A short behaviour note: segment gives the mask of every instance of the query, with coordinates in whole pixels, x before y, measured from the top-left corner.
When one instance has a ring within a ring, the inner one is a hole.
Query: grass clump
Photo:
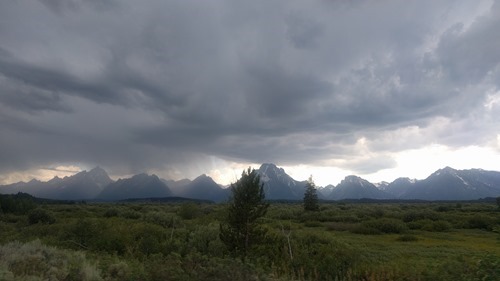
[[[400,236],[397,238],[397,241],[404,242],[409,242],[418,241],[418,238],[416,236],[409,234],[405,234]]]

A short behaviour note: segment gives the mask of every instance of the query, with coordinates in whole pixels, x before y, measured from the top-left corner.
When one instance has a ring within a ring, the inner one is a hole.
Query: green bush
[[[424,220],[419,220],[407,223],[407,226],[411,229],[416,230],[414,229],[419,229],[432,232],[440,232],[447,231],[451,229],[452,229],[452,225],[449,222],[441,220],[434,221],[427,219],[422,219]]]
[[[33,210],[28,214],[28,220],[29,224],[43,223],[46,224],[52,224],[56,221],[53,215],[44,209],[38,208]]]
[[[140,219],[141,217],[141,213],[137,211],[131,210],[129,210],[122,213],[122,217],[129,219]]]
[[[143,217],[144,220],[150,223],[156,224],[165,227],[172,227],[180,222],[180,218],[178,217],[174,214],[161,212],[157,211],[146,213]]]
[[[439,221],[430,221],[424,225],[423,226],[421,229],[426,231],[437,232],[442,232],[450,230],[452,228],[451,224],[445,221],[437,220]]]
[[[178,214],[182,219],[189,220],[193,219],[197,217],[201,214],[200,207],[197,205],[193,203],[185,203],[181,205],[178,211]]]
[[[406,231],[407,230],[407,226],[402,222],[401,221],[396,219],[383,218],[381,219],[372,220],[365,222],[361,223],[369,228],[373,228],[379,230],[380,232],[387,233],[402,233]]]
[[[477,214],[468,219],[468,228],[475,228],[479,229],[492,230],[494,225],[495,225],[495,220],[492,218],[486,215],[481,214]]]
[[[107,209],[104,214],[104,217],[110,218],[111,217],[118,217],[120,213],[119,213],[118,209],[114,208],[109,208],[111,209]]]

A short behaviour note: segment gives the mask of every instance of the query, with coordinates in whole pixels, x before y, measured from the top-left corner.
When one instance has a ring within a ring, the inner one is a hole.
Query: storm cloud
[[[209,165],[211,157],[246,163],[274,162],[283,165],[315,164],[320,166],[331,165],[365,174],[396,166],[393,154],[435,143],[451,147],[488,146],[498,149],[500,93],[500,36],[500,2],[485,1],[168,1],[20,0],[0,2],[0,174],[33,168],[60,165],[100,165],[117,174],[157,171],[187,170],[191,167]]]

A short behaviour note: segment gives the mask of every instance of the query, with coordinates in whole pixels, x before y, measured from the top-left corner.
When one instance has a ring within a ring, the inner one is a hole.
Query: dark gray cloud
[[[0,173],[60,163],[99,164],[119,174],[187,167],[193,163],[201,165],[211,156],[245,162],[276,162],[283,165],[331,163],[341,159],[343,168],[368,173],[397,165],[388,153],[439,143],[452,146],[487,145],[495,135],[499,119],[483,105],[500,86],[500,40],[494,36],[500,30],[499,3],[459,1],[320,1],[314,2],[292,1],[143,1],[47,0],[33,1],[1,1],[0,9]],[[356,144],[362,137],[367,140],[367,152],[360,151]],[[442,128],[435,124],[446,119]]]

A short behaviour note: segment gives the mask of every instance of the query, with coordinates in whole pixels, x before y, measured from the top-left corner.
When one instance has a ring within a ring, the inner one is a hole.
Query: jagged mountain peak
[[[113,181],[105,170],[98,166],[88,171],[85,170],[74,175],[69,177],[65,177],[64,180],[83,179],[87,179],[97,184],[102,187],[112,182],[114,182]]]
[[[346,176],[344,180],[349,181],[359,181],[361,178],[355,175],[349,175],[347,176]]]
[[[199,176],[192,181],[192,182],[199,183],[203,182],[204,183],[208,182],[213,183],[211,182],[215,183],[215,182],[211,177],[206,175],[207,174],[203,174]]]
[[[371,183],[366,180],[354,175],[349,175],[344,178],[332,191],[329,197],[331,199],[339,200],[340,199],[355,199],[366,198],[383,199],[390,198],[391,195],[383,191],[378,189],[375,185]]]
[[[58,199],[92,199],[109,187],[113,189],[97,198],[117,199],[125,196],[130,197],[163,197],[171,195],[173,190],[175,195],[217,201],[224,201],[231,189],[221,189],[212,178],[205,174],[201,175],[192,181],[187,179],[176,181],[160,180],[156,175],[140,174],[113,182],[109,177],[105,170],[98,166],[89,171],[83,171],[73,175],[62,178],[57,176],[48,181],[41,181],[34,179],[27,183],[23,182],[8,185],[0,186],[0,192],[7,193],[26,192],[39,197]],[[337,186],[330,185],[317,189],[324,198],[334,199],[353,198],[389,198],[439,200],[470,200],[488,197],[496,197],[500,195],[500,172],[480,169],[473,169],[457,170],[448,166],[436,171],[423,180],[418,180],[402,177],[395,180],[389,184],[383,183],[377,186],[355,175],[350,175],[344,178]],[[302,200],[306,181],[296,181],[286,173],[284,169],[270,163],[263,163],[257,172],[261,177],[267,199]]]
[[[373,183],[377,188],[381,190],[385,190],[390,183],[385,181],[380,181],[382,182],[374,183]]]
[[[141,182],[141,183],[153,181],[156,182],[161,182],[161,181],[157,175],[153,174],[150,175],[146,173],[140,173],[135,175],[130,178],[126,179],[121,179],[135,182]]]
[[[57,176],[55,176],[50,180],[47,182],[50,184],[54,184],[62,181],[63,179],[56,175]]]
[[[88,172],[88,174],[98,176],[108,176],[108,173],[102,168],[98,166],[95,167]]]
[[[358,184],[362,186],[366,185],[367,184],[375,186],[373,184],[362,178],[354,175],[348,175],[350,176],[346,176],[341,182],[341,184],[344,183]]]
[[[261,181],[264,185],[264,190],[266,194],[266,199],[301,199],[303,196],[305,186],[305,182],[300,182],[295,180],[287,174],[283,168],[278,168],[275,164],[269,163],[265,163],[261,165],[258,171],[259,176]]]
[[[155,174],[149,175],[145,173],[141,173],[133,176],[131,178],[121,179],[106,186],[98,196],[98,198],[106,200],[119,200],[131,198],[140,198],[163,197],[171,196],[171,191],[166,184],[159,179]]]
[[[32,179],[27,183],[30,184],[41,183],[41,181],[37,179]]]
[[[270,168],[275,169],[279,169],[275,164],[271,163],[263,163],[260,168],[261,169],[266,169]]]
[[[193,180],[193,181],[197,179],[211,179],[211,177],[205,174],[202,174],[200,175]]]
[[[433,176],[439,176],[443,174],[452,175],[454,175],[459,171],[455,169],[448,166],[447,166],[443,168],[438,170],[432,174],[430,175]]]
[[[280,168],[275,165],[276,164],[269,163],[266,163],[262,164],[258,171],[260,174],[264,174],[268,176],[279,176],[286,175],[286,174],[283,168]]]
[[[416,181],[416,179],[411,179],[407,177],[400,177],[396,179],[390,184],[399,183],[415,183]]]

